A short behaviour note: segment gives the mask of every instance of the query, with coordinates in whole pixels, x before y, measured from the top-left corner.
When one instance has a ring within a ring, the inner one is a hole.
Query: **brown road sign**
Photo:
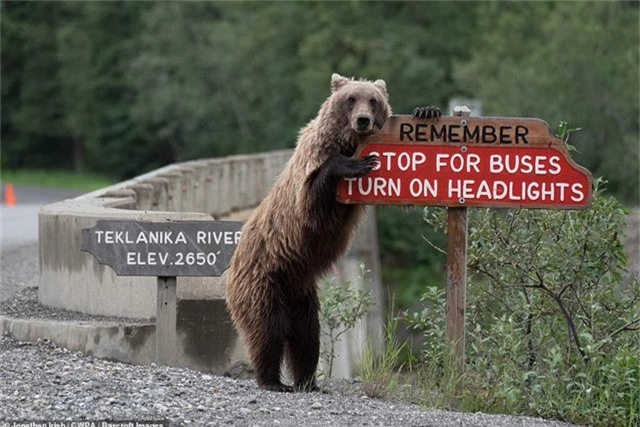
[[[565,142],[550,134],[547,123],[538,119],[502,118],[442,117],[438,119],[419,120],[409,116],[392,116],[380,132],[368,139],[358,148],[357,157],[374,154],[381,158],[378,167],[364,177],[343,179],[338,185],[338,200],[344,203],[371,204],[404,204],[461,207],[517,207],[563,209],[582,209],[592,202],[592,178],[589,171],[577,165],[570,157]]]

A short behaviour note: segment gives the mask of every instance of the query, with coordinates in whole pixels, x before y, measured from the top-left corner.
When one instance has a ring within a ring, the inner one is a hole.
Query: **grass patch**
[[[397,318],[389,316],[385,328],[385,336],[383,336],[382,350],[376,350],[371,343],[366,343],[361,359],[362,364],[360,371],[360,375],[363,381],[363,390],[366,395],[371,398],[376,398],[395,397],[402,382],[400,374],[404,365],[402,361],[402,355],[406,348],[407,344],[398,344],[396,333],[398,327],[397,322]]]
[[[114,180],[96,174],[84,173],[77,173],[72,171],[58,170],[31,170],[27,169],[13,170],[9,170],[3,169],[0,174],[0,180],[4,183],[10,183],[16,185],[36,186],[45,187],[70,189],[88,191],[96,190],[114,184]]]

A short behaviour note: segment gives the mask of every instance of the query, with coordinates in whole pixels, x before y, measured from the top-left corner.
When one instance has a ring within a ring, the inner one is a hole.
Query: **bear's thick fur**
[[[391,113],[385,82],[381,80],[371,81],[349,79],[334,73],[331,80],[332,93],[321,107],[317,117],[301,130],[294,153],[268,195],[256,209],[242,229],[242,237],[231,261],[227,291],[227,302],[234,324],[244,336],[259,386],[273,391],[293,391],[292,387],[282,384],[280,370],[285,354],[296,390],[316,390],[315,373],[319,357],[319,305],[316,282],[345,251],[363,211],[363,206],[341,204],[335,200],[338,181],[346,177],[361,177],[371,171],[378,159],[374,155],[360,159],[352,158],[359,143],[372,134],[379,131]]]

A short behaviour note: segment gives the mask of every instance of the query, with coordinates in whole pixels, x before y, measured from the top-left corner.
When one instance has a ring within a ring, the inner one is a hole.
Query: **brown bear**
[[[317,116],[300,132],[294,153],[268,195],[255,210],[242,229],[242,237],[231,261],[227,291],[227,303],[234,323],[244,336],[260,388],[278,391],[293,391],[281,383],[280,368],[285,354],[297,390],[315,390],[315,376],[319,355],[319,303],[315,282],[345,251],[362,211],[362,206],[341,204],[336,201],[337,184],[343,177],[360,177],[372,170],[377,159],[371,156],[360,159],[351,158],[360,142],[381,128],[391,113],[385,81],[357,81],[334,74],[331,80],[332,93],[322,106]]]
[[[242,236],[231,261],[227,290],[227,304],[234,323],[244,337],[259,387],[274,391],[317,390],[315,375],[319,357],[319,305],[316,282],[345,251],[363,210],[363,206],[342,204],[336,201],[337,184],[341,178],[365,176],[376,165],[377,157],[352,158],[359,143],[380,130],[391,113],[385,81],[352,80],[334,73],[331,80],[332,93],[321,107],[317,117],[301,130],[294,153],[268,195],[255,210],[242,228]],[[294,388],[281,383],[281,365],[285,355],[294,381]],[[424,110],[413,115],[426,116]]]

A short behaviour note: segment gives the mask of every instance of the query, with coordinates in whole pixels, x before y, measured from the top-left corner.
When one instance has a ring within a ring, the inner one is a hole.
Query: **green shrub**
[[[323,282],[320,288],[320,298],[321,308],[320,312],[321,334],[327,345],[323,346],[320,356],[324,363],[325,371],[320,373],[326,382],[332,374],[333,364],[336,357],[336,351],[335,346],[342,335],[355,326],[357,322],[365,316],[368,310],[373,304],[370,292],[361,289],[358,285],[349,281],[337,285],[334,278]],[[364,269],[364,264],[360,264],[360,273],[356,280],[362,284],[368,271]]]
[[[468,265],[470,274],[467,292],[466,367],[462,396],[454,402],[448,400],[443,406],[454,405],[460,409],[520,413],[604,426],[634,426],[640,423],[640,285],[626,270],[627,260],[620,239],[624,229],[626,210],[618,201],[601,193],[602,182],[597,180],[592,206],[582,211],[544,210],[502,210],[470,209]],[[441,394],[446,392],[446,377],[443,372],[446,351],[444,337],[444,291],[428,287],[423,296],[424,310],[405,316],[410,324],[423,335],[422,362],[428,367],[429,381],[439,385]],[[435,209],[425,214],[427,222],[439,229],[446,227],[445,209]]]

